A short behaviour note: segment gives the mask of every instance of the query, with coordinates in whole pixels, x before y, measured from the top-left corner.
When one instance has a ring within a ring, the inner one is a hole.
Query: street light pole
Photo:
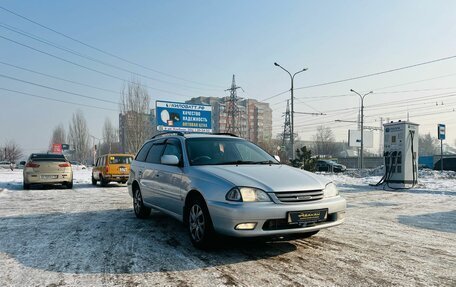
[[[294,152],[295,154],[294,145],[294,94],[293,96],[294,90],[294,77],[298,74],[307,70],[309,69],[307,68],[302,68],[304,69],[298,71],[292,75],[291,73],[276,62],[274,62],[274,65],[281,68],[283,70],[290,76],[291,84],[291,90],[290,88],[291,94],[291,134],[290,143],[292,152],[291,155],[293,160],[294,158]]]
[[[373,93],[373,91],[371,91],[363,95],[359,94],[359,93],[352,89],[350,91],[356,94],[360,97],[361,101],[361,141],[360,160],[360,168],[362,171],[363,167],[363,159],[364,141],[363,131],[364,129],[364,98],[369,94]]]

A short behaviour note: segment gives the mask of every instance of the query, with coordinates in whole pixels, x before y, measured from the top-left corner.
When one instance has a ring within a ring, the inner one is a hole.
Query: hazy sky
[[[198,96],[225,96],[233,73],[244,90],[239,96],[264,100],[290,88],[288,75],[272,64],[276,61],[292,72],[307,66],[309,70],[297,76],[295,82],[297,88],[359,76],[456,55],[456,1],[191,1],[4,1],[0,2],[1,6],[99,49],[142,65],[148,69],[124,62],[52,32],[0,9],[0,142],[12,138],[23,147],[26,153],[47,149],[53,127],[61,123],[67,128],[72,114],[80,107],[88,120],[91,134],[99,138],[104,120],[108,117],[117,127],[119,93],[125,81],[135,77],[148,86],[152,99],[181,101]],[[365,101],[366,125],[379,126],[380,117],[406,120],[408,111],[411,121],[419,123],[421,132],[431,132],[435,137],[437,122],[447,123],[448,143],[454,144],[456,135],[456,58],[391,73],[335,84],[296,90],[296,112],[325,112],[325,116],[295,115],[296,129],[301,139],[311,139],[317,126],[321,124],[332,127],[338,140],[347,140],[347,129],[356,127],[355,123],[336,123],[335,119],[356,121],[359,98],[349,93],[351,88],[361,92],[374,91]],[[266,100],[272,104],[274,133],[280,132],[283,121],[282,115],[289,93]],[[101,108],[86,107],[51,101],[12,92],[5,89]],[[98,62],[63,51],[28,37],[24,34],[70,50]],[[27,69],[81,83],[85,86],[43,76],[22,69]],[[50,90],[44,86],[65,91]]]

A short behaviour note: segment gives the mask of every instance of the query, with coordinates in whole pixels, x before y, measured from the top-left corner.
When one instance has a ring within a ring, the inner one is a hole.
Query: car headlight
[[[249,202],[267,202],[271,201],[270,197],[267,194],[267,193],[260,189],[249,187],[236,187],[232,189],[226,194],[226,200],[230,201]]]
[[[324,196],[325,198],[334,197],[340,194],[335,184],[331,182],[327,184],[324,190]]]

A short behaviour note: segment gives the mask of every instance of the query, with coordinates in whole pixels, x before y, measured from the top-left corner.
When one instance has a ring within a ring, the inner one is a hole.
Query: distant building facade
[[[260,102],[253,99],[243,99],[238,102],[239,115],[235,119],[236,132],[242,137],[259,144],[270,142],[272,138],[272,110],[269,106],[269,103]],[[197,97],[186,101],[186,103],[193,104],[204,104],[212,106],[212,124],[213,132],[220,133],[228,132],[229,127],[227,109],[226,104],[227,98],[209,97]]]
[[[136,152],[139,146],[148,138],[149,138],[157,132],[156,125],[155,113],[155,109],[151,109],[149,114],[142,114],[138,118],[136,113],[131,111],[124,114],[120,113],[119,116],[119,139],[121,152]],[[143,127],[148,127],[142,131],[137,131]],[[130,135],[134,132],[134,136]],[[136,139],[132,142],[132,138]],[[141,134],[138,137],[138,133]]]

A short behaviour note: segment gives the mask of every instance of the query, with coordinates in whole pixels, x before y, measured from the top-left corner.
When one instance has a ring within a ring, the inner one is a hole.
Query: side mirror
[[[161,158],[161,164],[170,165],[179,165],[179,160],[177,156],[173,155],[163,155]]]
[[[27,163],[25,161],[21,161],[20,164],[21,165],[25,165]]]
[[[274,158],[278,161],[280,162],[280,156],[276,155],[274,155]]]

